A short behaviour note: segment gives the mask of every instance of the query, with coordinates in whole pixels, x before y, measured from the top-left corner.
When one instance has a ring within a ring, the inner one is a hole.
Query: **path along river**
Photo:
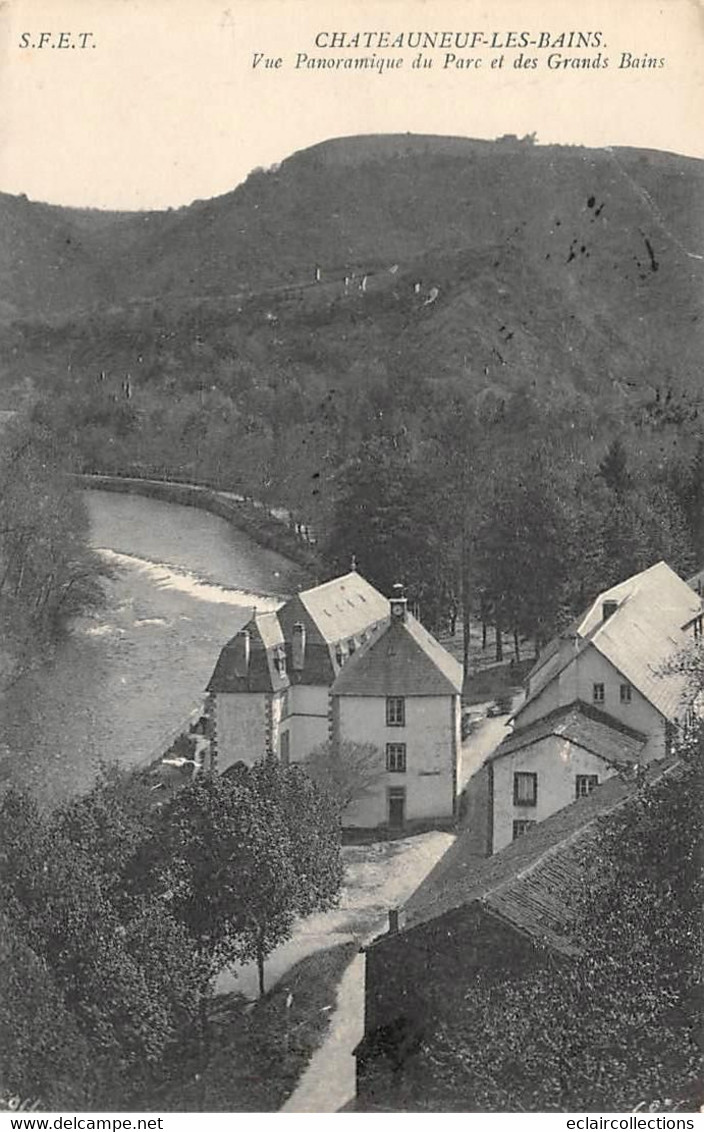
[[[278,596],[293,592],[303,581],[300,569],[282,556],[262,548],[224,520],[206,512],[136,496],[87,491],[86,500],[91,520],[91,540],[116,570],[115,579],[106,584],[107,604],[96,616],[80,621],[52,660],[22,680],[1,699],[0,781],[29,785],[43,803],[50,805],[90,786],[103,762],[134,766],[160,753],[160,745],[199,702],[222,645],[248,620],[253,608],[276,609]]]

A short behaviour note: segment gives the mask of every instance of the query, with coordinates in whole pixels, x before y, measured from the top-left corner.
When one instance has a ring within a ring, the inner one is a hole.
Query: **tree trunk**
[[[463,660],[464,680],[466,684],[470,674],[470,664],[469,660],[470,648],[471,614],[471,601],[470,562],[469,539],[466,528],[463,537],[461,577],[462,624],[463,628]]]
[[[502,627],[500,617],[497,615],[495,622],[496,650],[495,655],[496,662],[499,662],[503,660],[503,650]]]
[[[519,637],[518,630],[514,628],[513,638],[514,644],[514,650],[516,662],[519,663],[521,659],[520,648],[520,642]]]
[[[199,1006],[199,1070],[197,1076],[197,1097],[198,1111],[206,1112],[206,1072],[209,1065],[211,1054],[211,1041],[209,1017],[209,987],[205,987],[201,991]]]
[[[257,948],[257,959],[258,981],[259,993],[260,997],[263,997],[265,990],[265,976],[264,967],[265,957],[262,940],[260,941]]]

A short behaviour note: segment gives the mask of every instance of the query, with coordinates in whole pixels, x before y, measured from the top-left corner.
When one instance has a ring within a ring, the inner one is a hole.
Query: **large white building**
[[[528,677],[526,700],[514,716],[514,732],[502,742],[488,763],[490,810],[489,849],[496,852],[532,825],[585,794],[628,764],[647,764],[666,755],[673,735],[687,710],[685,678],[672,664],[688,645],[701,638],[703,618],[701,597],[662,561],[600,594],[583,615],[544,649]]]
[[[249,765],[267,753],[279,756],[284,762],[301,762],[313,748],[329,739],[329,690],[346,661],[389,619],[389,601],[356,572],[352,572],[295,595],[274,613],[256,614],[223,648],[208,686],[212,733],[213,763],[221,772],[240,760]]]
[[[378,750],[379,772],[368,788],[345,809],[342,819],[345,827],[402,829],[426,824],[451,823],[455,816],[461,777],[461,748],[460,725],[463,672],[461,666],[407,610],[405,598],[399,595],[391,599],[390,619],[344,667],[330,689],[333,751],[344,758],[344,743],[369,744]]]

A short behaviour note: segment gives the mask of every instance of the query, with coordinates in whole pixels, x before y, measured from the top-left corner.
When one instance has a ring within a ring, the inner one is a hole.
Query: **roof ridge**
[[[345,574],[336,576],[316,585],[300,591],[294,596],[303,597],[312,593],[319,593],[329,587],[336,583],[340,583],[353,577],[358,578],[362,576],[356,571],[350,571]]]
[[[457,895],[457,902],[443,909],[438,915],[443,915],[476,902],[486,906],[488,898],[500,892],[511,884],[530,876],[541,864],[585,835],[600,819],[617,811],[636,795],[636,790],[630,788],[631,784],[619,773],[606,781],[586,798],[577,799],[545,820],[562,815],[578,806],[585,808],[591,800],[598,801],[597,795],[599,790],[619,784],[624,788],[624,795],[611,805],[606,805],[587,820],[552,844],[544,848],[524,867],[500,879],[485,892],[467,896]],[[680,766],[681,760],[675,758],[665,766],[659,766],[659,762],[667,762],[667,757],[649,765],[651,770],[658,767],[659,772],[648,777],[648,785],[657,782]],[[442,895],[447,891],[448,885],[443,885],[432,900],[421,906],[421,911],[432,912],[434,906],[441,902]],[[408,925],[410,931],[436,917],[432,913]],[[484,861],[492,861],[516,844],[515,840],[497,853],[487,857]]]

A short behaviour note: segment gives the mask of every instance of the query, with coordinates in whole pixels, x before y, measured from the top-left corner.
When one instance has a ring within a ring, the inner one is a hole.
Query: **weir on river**
[[[106,584],[106,606],[95,617],[81,620],[50,662],[24,677],[0,700],[5,748],[0,745],[0,781],[29,786],[43,803],[50,805],[91,786],[102,764],[138,765],[146,761],[200,702],[221,647],[246,621],[254,608],[271,609],[305,582],[301,569],[275,552],[263,549],[225,520],[199,510],[136,496],[92,491],[84,493],[91,518],[91,540],[115,569],[115,577]]]

